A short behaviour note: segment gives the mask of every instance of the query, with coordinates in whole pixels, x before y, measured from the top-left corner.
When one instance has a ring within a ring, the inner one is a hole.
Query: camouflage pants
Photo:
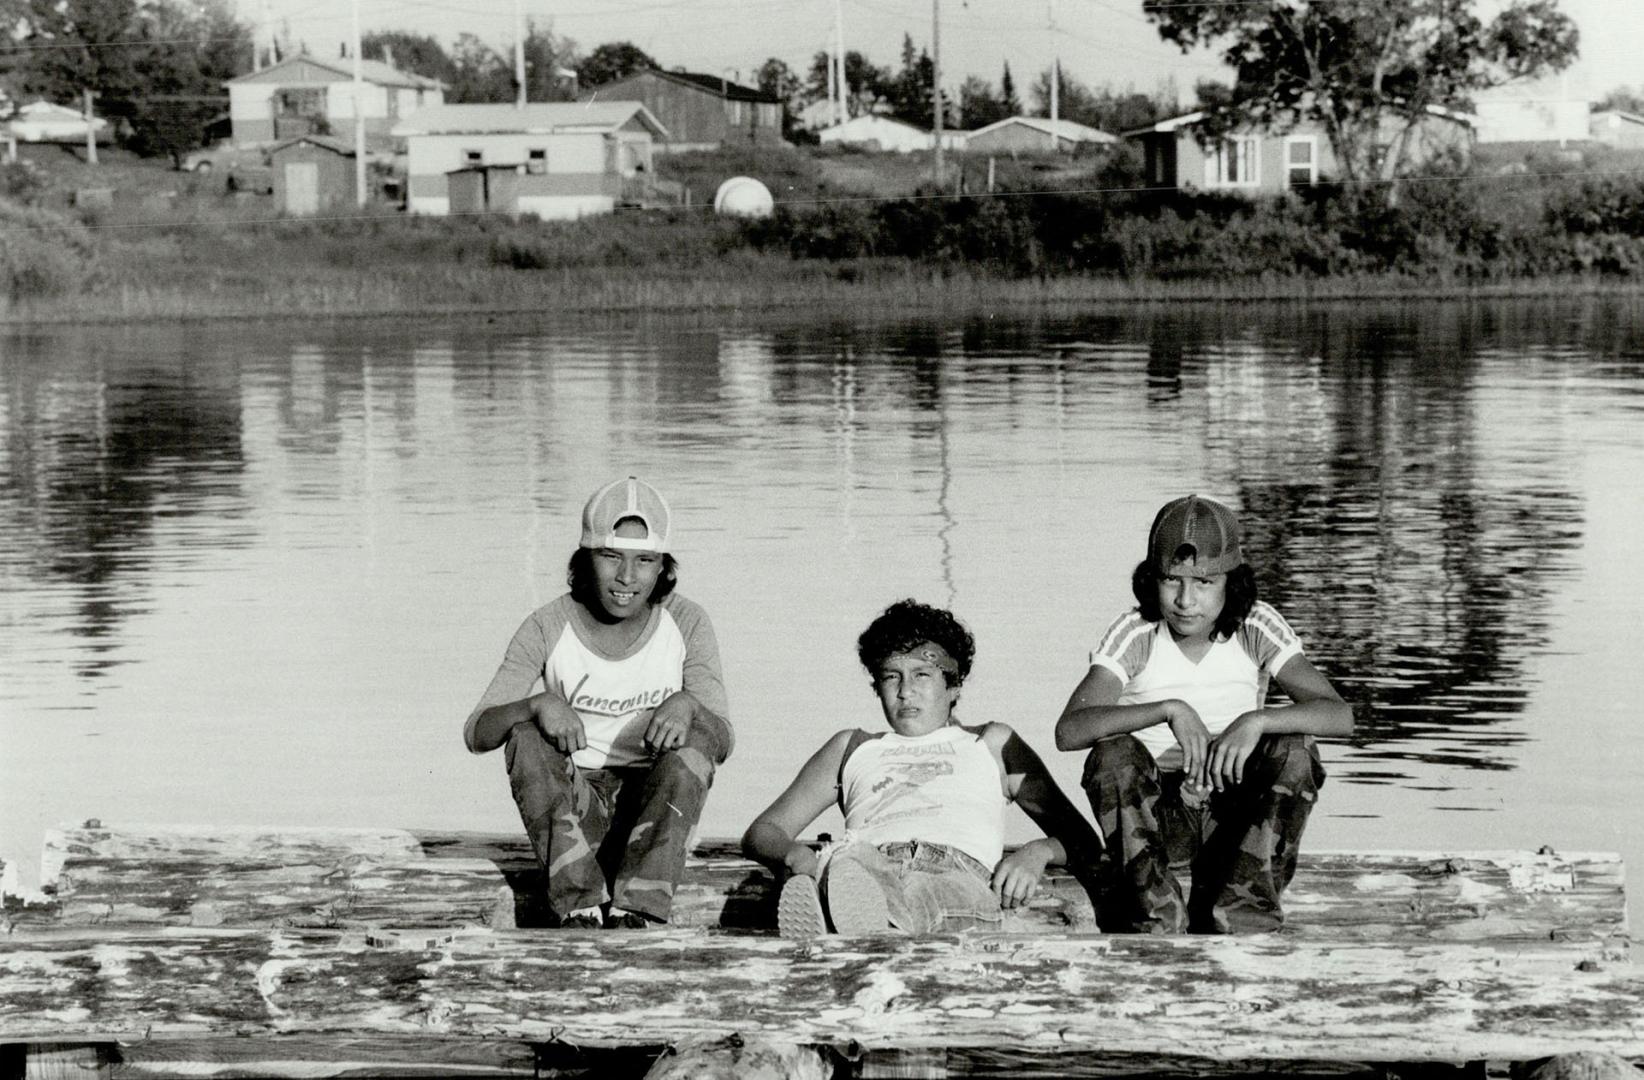
[[[582,769],[546,740],[534,723],[515,726],[506,747],[506,760],[513,796],[535,853],[547,875],[547,903],[556,918],[606,902],[666,922],[691,841],[718,764],[725,760],[731,740],[720,724],[695,724],[681,747],[659,754],[651,764],[607,769]]]
[[[1115,879],[1099,904],[1098,923],[1106,932],[1223,933],[1277,930],[1284,922],[1280,895],[1294,875],[1299,842],[1325,774],[1312,738],[1301,735],[1264,736],[1247,762],[1243,782],[1192,808],[1181,797],[1182,772],[1161,773],[1149,751],[1134,736],[1122,735],[1100,740],[1088,755],[1082,781],[1116,869]],[[1191,867],[1191,891],[1185,902],[1175,869]]]

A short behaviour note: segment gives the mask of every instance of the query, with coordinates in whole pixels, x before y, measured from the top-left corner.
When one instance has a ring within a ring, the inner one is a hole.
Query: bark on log
[[[219,1035],[388,1036],[491,1039],[617,1046],[746,1033],[789,1043],[886,1049],[1010,1050],[1028,1058],[1167,1053],[1215,1061],[1523,1061],[1583,1050],[1644,1059],[1644,977],[1629,965],[1576,964],[1570,952],[1461,944],[1312,943],[1286,934],[1239,938],[1031,937],[992,934],[929,938],[833,938],[798,944],[766,936],[695,931],[597,932],[462,931],[428,951],[372,948],[355,932],[180,930],[65,931],[16,933],[0,944],[0,1042]]]

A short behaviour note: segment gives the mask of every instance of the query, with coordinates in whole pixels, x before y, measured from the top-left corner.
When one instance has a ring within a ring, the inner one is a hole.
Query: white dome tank
[[[771,193],[764,183],[748,176],[737,176],[726,180],[718,188],[714,201],[715,213],[745,217],[767,217],[773,212],[774,201]]]

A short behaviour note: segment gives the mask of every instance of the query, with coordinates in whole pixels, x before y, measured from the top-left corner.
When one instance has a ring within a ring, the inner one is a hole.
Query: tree
[[[616,42],[598,45],[576,68],[581,87],[590,88],[624,78],[638,71],[661,68],[656,61],[637,46],[629,42]]]
[[[869,111],[886,97],[885,89],[891,78],[886,70],[875,66],[859,51],[847,50],[845,54],[846,107],[847,117],[859,115]],[[805,91],[806,101],[826,100],[829,82],[828,69],[830,53],[826,51],[817,51],[808,70]]]
[[[1006,117],[1020,115],[1022,110],[1008,62],[1004,62],[1000,86],[1000,103]]]
[[[451,49],[452,75],[445,96],[452,103],[498,103],[512,101],[515,96],[512,64],[494,49],[472,34],[464,32],[458,36]]]
[[[1506,0],[1488,24],[1473,11],[1479,0],[1250,0],[1232,5],[1219,0],[1143,0],[1143,10],[1165,39],[1187,50],[1202,46],[1217,48],[1234,72],[1233,86],[1200,99],[1210,110],[1202,135],[1209,139],[1244,126],[1284,130],[1305,119],[1323,126],[1345,181],[1397,179],[1406,167],[1413,138],[1435,108],[1467,110],[1478,91],[1565,68],[1575,59],[1579,35],[1573,22],[1557,10],[1554,0]],[[1388,183],[1389,200],[1397,189]]]
[[[905,34],[902,50],[902,69],[888,80],[884,94],[894,117],[923,128],[931,126],[933,119],[933,92],[935,81],[935,66],[928,53],[922,49],[916,52],[910,35]],[[952,104],[944,93],[942,101],[945,124],[952,124]]]
[[[994,92],[992,85],[982,78],[972,75],[964,78],[959,90],[959,120],[962,127],[974,130],[1012,115],[1006,112],[1000,96]]]
[[[524,48],[528,101],[560,101],[573,99],[578,86],[578,76],[576,72],[576,45],[571,39],[557,36],[547,29],[539,29],[533,20],[529,25]]]
[[[1115,134],[1150,124],[1170,111],[1170,104],[1133,90],[1117,91],[1107,87],[1093,89],[1071,77],[1062,69],[1059,87],[1058,108],[1059,117]],[[1048,116],[1051,69],[1046,69],[1035,82],[1031,91],[1037,115]]]
[[[800,99],[803,88],[801,81],[783,60],[772,57],[763,62],[755,71],[755,84],[763,92],[778,98],[788,105],[789,111],[797,111],[801,103]]]
[[[455,79],[455,64],[445,50],[433,36],[402,31],[389,30],[365,32],[361,38],[361,57],[390,63],[400,70],[438,80],[451,86]]]
[[[1634,90],[1623,87],[1619,87],[1612,90],[1601,99],[1593,103],[1592,110],[1615,110],[1644,116],[1644,90]]]

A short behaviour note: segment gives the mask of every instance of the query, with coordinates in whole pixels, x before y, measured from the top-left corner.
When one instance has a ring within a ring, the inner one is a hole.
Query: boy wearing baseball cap
[[[580,542],[568,565],[569,591],[530,615],[517,630],[492,681],[464,725],[465,744],[476,754],[504,747],[512,792],[534,850],[547,876],[547,904],[560,925],[569,928],[641,928],[667,921],[689,843],[717,767],[728,757],[733,743],[715,636],[705,610],[676,593],[677,564],[670,552],[671,515],[667,502],[652,485],[631,476],[604,485],[590,497],[583,511]]]
[[[1161,507],[1149,531],[1146,557],[1131,574],[1137,607],[1113,622],[1090,653],[1090,666],[1056,723],[1058,749],[1088,750],[1082,781],[1120,879],[1097,915],[1110,932],[1240,932],[1278,929],[1284,920],[1280,895],[1294,874],[1299,841],[1324,775],[1313,737],[1350,735],[1354,724],[1352,710],[1303,654],[1301,643],[1277,610],[1258,599],[1254,575],[1243,555],[1238,520],[1226,505],[1192,494]],[[1186,901],[1171,867],[1190,860],[1192,885]],[[1268,683],[1276,682],[1292,703],[1268,705]]]

